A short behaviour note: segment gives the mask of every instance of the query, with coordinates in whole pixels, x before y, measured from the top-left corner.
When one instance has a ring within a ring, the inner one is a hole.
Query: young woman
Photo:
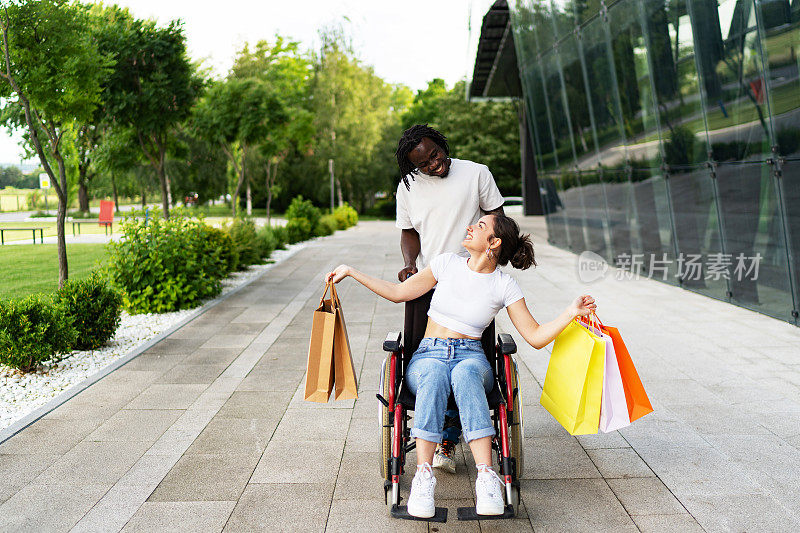
[[[425,334],[407,369],[405,382],[416,396],[414,423],[411,433],[416,439],[417,467],[408,501],[408,513],[421,518],[431,518],[435,513],[434,492],[436,481],[430,465],[437,443],[441,442],[446,406],[451,390],[459,409],[465,440],[470,446],[478,471],[476,486],[476,512],[483,515],[502,514],[504,510],[503,483],[491,467],[491,439],[495,435],[486,396],[493,384],[492,370],[483,351],[480,340],[483,331],[501,309],[505,307],[514,326],[530,345],[538,349],[545,347],[577,316],[586,316],[596,309],[595,300],[587,295],[576,298],[556,319],[544,324],[537,323],[528,310],[520,287],[510,275],[496,268],[510,263],[517,269],[526,269],[535,264],[533,247],[529,235],[521,235],[517,223],[504,215],[490,214],[467,228],[467,234],[462,243],[470,255],[443,254],[433,259],[429,266],[400,284],[374,278],[343,264],[325,277],[336,283],[349,276],[384,298],[396,303],[414,299],[436,287],[430,306],[428,325]]]

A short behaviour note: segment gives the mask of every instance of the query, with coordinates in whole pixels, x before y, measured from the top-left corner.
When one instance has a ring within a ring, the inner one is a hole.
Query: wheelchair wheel
[[[524,422],[522,400],[522,392],[519,386],[518,371],[516,361],[514,361],[511,374],[512,384],[512,390],[517,389],[517,393],[513,399],[513,405],[509,438],[510,438],[511,456],[515,459],[516,465],[516,477],[518,481],[524,473],[524,452],[523,448],[524,436]],[[516,490],[517,495],[516,498],[518,503],[519,498],[519,494]]]
[[[391,411],[382,402],[378,402],[379,410],[378,417],[379,425],[379,471],[384,479],[388,479],[389,475],[388,468],[388,462],[391,458],[392,436],[393,417]],[[391,385],[390,380],[390,363],[391,356],[387,356],[383,364],[380,377],[379,388],[380,393],[384,398],[388,399]]]

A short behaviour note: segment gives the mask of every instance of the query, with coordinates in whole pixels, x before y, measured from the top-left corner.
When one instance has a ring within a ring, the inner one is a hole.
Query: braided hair
[[[406,129],[398,143],[398,147],[395,154],[400,171],[402,180],[408,190],[410,190],[409,176],[414,180],[414,175],[418,173],[417,169],[408,158],[408,154],[418,145],[422,142],[423,138],[428,137],[437,145],[449,156],[449,146],[444,135],[435,129],[430,127],[426,124],[418,124]]]

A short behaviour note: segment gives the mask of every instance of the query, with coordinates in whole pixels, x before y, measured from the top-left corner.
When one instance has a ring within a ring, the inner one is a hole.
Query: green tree
[[[136,142],[156,175],[161,189],[163,216],[168,219],[171,193],[166,168],[166,162],[169,140],[176,126],[187,118],[203,85],[187,55],[185,35],[180,21],[172,21],[165,27],[158,27],[154,21],[134,19],[126,10],[116,8],[107,10],[106,30],[98,38],[100,49],[109,52],[116,60],[116,65],[103,88],[106,118],[114,127],[130,129]]]
[[[425,90],[418,91],[413,103],[403,118],[404,128],[419,123],[426,123],[442,132],[447,138],[452,156],[488,165],[502,193],[506,195],[521,195],[519,136],[519,128],[516,104],[509,102],[473,102],[466,100],[464,82],[460,80],[449,92],[441,79],[433,79]]]
[[[313,114],[308,110],[309,90],[309,81],[312,73],[310,59],[301,53],[297,42],[286,41],[283,37],[277,35],[274,43],[259,41],[251,52],[247,43],[236,57],[230,76],[236,79],[257,79],[269,85],[280,100],[279,104],[284,110],[288,120],[274,125],[259,145],[258,154],[264,161],[254,163],[263,168],[266,192],[266,216],[269,224],[272,200],[276,187],[279,165],[285,161],[292,149],[303,151],[310,148],[314,133]]]
[[[63,0],[19,0],[6,3],[1,14],[3,55],[0,70],[0,95],[7,98],[16,97],[4,109],[3,116],[7,124],[25,127],[32,147],[37,154],[57,194],[59,201],[57,221],[57,245],[59,264],[59,287],[63,286],[68,277],[68,269],[64,229],[68,198],[67,169],[62,142],[75,125],[88,121],[100,101],[101,83],[113,62],[99,51],[89,32],[89,21],[86,9],[78,4],[69,4]]]
[[[196,135],[219,145],[230,161],[237,176],[232,202],[233,215],[235,218],[241,189],[247,175],[246,164],[249,150],[265,140],[269,132],[276,128],[284,127],[289,117],[279,97],[269,85],[253,78],[241,79],[232,78],[227,80],[213,84],[195,108],[193,118],[194,131]]]
[[[354,54],[341,28],[326,29],[321,33],[322,45],[314,60],[314,78],[312,82],[312,100],[316,127],[314,175],[321,178],[327,174],[327,163],[330,158],[334,160],[337,191],[340,204],[345,200],[362,210],[371,203],[375,191],[385,189],[391,167],[392,153],[378,152],[388,125],[396,121],[398,112],[392,105],[397,102],[396,89],[376,75],[371,67],[363,65]],[[377,158],[381,161],[377,173],[375,166],[364,164]]]

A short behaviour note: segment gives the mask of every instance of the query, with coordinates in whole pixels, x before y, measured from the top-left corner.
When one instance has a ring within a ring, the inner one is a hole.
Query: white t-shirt
[[[481,337],[483,332],[499,311],[524,297],[519,285],[513,277],[498,269],[491,273],[477,273],[468,267],[468,257],[447,253],[436,256],[429,265],[437,282],[428,313],[429,317],[442,326],[471,337]]]
[[[401,180],[397,189],[397,203],[396,226],[401,229],[414,229],[420,234],[421,250],[416,262],[418,270],[422,270],[432,258],[443,253],[464,251],[461,243],[466,235],[466,226],[476,223],[481,216],[481,210],[488,211],[501,207],[504,201],[487,166],[470,161],[451,158],[451,167],[447,177],[430,176],[420,173],[415,175],[413,180],[409,177],[410,191]]]

